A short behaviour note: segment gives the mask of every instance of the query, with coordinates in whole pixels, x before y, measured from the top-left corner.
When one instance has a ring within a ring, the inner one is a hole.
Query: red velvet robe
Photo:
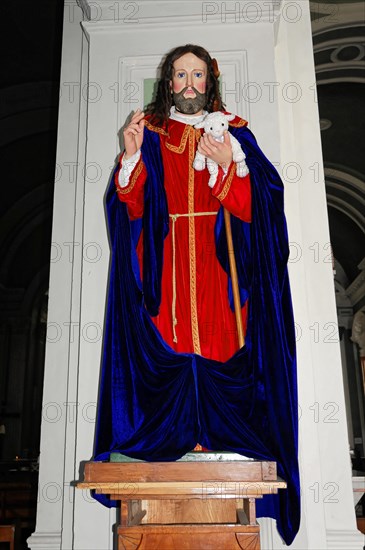
[[[202,171],[195,171],[192,166],[198,142],[203,131],[170,119],[168,128],[152,126],[147,118],[146,124],[149,130],[159,132],[164,170],[164,181],[170,218],[170,229],[164,243],[164,258],[162,278],[162,295],[159,315],[152,319],[165,341],[177,352],[194,352],[211,359],[226,361],[238,350],[238,343],[235,316],[229,306],[227,290],[227,276],[217,259],[215,252],[214,229],[216,214],[222,205],[230,212],[244,221],[251,222],[251,192],[249,175],[243,178],[236,177],[236,164],[232,162],[224,179],[221,167],[213,190],[208,186],[209,174],[206,168]],[[131,174],[128,186],[122,189],[118,184],[118,171],[115,178],[119,199],[127,204],[130,219],[135,219],[143,216],[144,188],[146,170],[142,156]],[[142,238],[140,238],[137,251],[142,273]],[[248,124],[237,116],[230,124],[242,126]],[[247,309],[246,303],[242,310],[244,327],[246,323]],[[189,215],[173,218],[177,214]]]

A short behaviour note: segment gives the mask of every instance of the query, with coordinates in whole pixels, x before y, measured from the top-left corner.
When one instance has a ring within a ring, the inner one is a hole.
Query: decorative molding
[[[334,165],[330,166],[326,166],[324,171],[326,184],[327,205],[338,210],[350,218],[359,228],[365,234],[365,217],[363,214],[365,207],[365,196],[363,179],[347,172],[340,167]]]
[[[348,26],[358,25],[360,21],[364,21],[364,6],[362,0],[350,3],[341,2],[337,3],[332,2],[328,3],[322,2],[310,1],[310,7],[312,22],[312,30],[313,36],[316,36],[317,34],[331,29],[338,28],[340,23],[341,27]]]
[[[121,0],[101,0],[97,2],[86,0],[77,0],[77,3],[82,10],[86,21],[93,25],[98,25],[108,23],[115,26],[124,28],[142,24],[155,25],[175,24],[197,23],[201,25],[226,23],[227,24],[250,24],[260,22],[274,22],[279,16],[282,0],[257,0],[253,2],[249,0],[229,3],[221,2],[196,2],[196,0],[186,0],[182,2],[178,0],[159,0],[152,2],[148,0],[129,1]],[[158,16],[155,14],[164,14]]]
[[[358,177],[340,168],[340,166],[332,164],[327,164],[324,169],[325,177],[331,180],[335,180],[343,183],[345,187],[351,187],[357,190],[364,198],[364,204],[365,202],[365,195],[363,179],[359,173],[359,177]]]
[[[326,530],[327,550],[361,550],[364,545],[364,535],[354,527],[354,530],[340,530],[330,529]]]
[[[358,24],[364,16],[360,17],[352,23],[347,23],[343,18],[342,8],[344,4],[341,4],[341,14],[331,26],[315,31],[312,22],[313,32],[313,46],[316,69],[317,85],[326,84],[334,82],[352,82],[365,83],[365,65],[364,61],[365,55],[364,41],[365,29],[364,24]]]
[[[28,547],[32,550],[36,550],[40,549],[47,550],[60,550],[62,541],[61,536],[61,532],[39,532],[35,531],[27,540]]]
[[[355,305],[362,300],[365,295],[365,271],[364,258],[361,263],[357,266],[361,271],[354,281],[346,288],[346,293],[350,300],[352,305]]]
[[[365,232],[365,217],[363,214],[365,206],[365,197],[363,181],[361,178],[347,172],[337,166],[334,165],[325,167],[324,171],[325,175],[327,201],[328,205],[340,211],[350,218],[360,229],[363,232]]]
[[[335,192],[337,187],[337,189],[344,193],[344,190],[339,185],[331,184],[327,183],[326,187],[327,197],[327,201],[328,205],[339,210],[351,219],[359,228],[364,234],[365,230],[365,216],[361,213],[361,209],[357,208],[353,201],[349,202],[346,199],[351,199],[351,193],[345,193],[346,197],[345,199],[338,197]]]
[[[326,130],[330,128],[332,125],[333,124],[331,120],[323,118],[321,118],[320,121],[320,128],[321,132]]]
[[[328,206],[338,210],[343,213],[347,216],[359,227],[361,231],[364,231],[364,218],[361,214],[356,208],[352,207],[344,200],[332,195],[328,193],[327,196],[327,204]]]
[[[351,330],[352,326],[353,316],[353,309],[352,307],[344,306],[338,306],[338,304],[337,303],[338,309],[337,313],[338,315],[338,326],[344,328],[348,330]],[[337,295],[336,297],[336,303],[337,301]]]
[[[349,285],[349,281],[346,273],[342,266],[337,258],[334,258],[334,268],[336,276],[336,280],[339,285],[344,289]]]
[[[363,198],[359,193],[346,186],[340,181],[334,181],[326,177],[326,188],[328,193],[331,190],[335,191],[339,191],[345,193],[347,200],[348,198],[348,203],[354,205],[355,201],[361,203],[359,204],[360,208],[358,209],[359,213],[359,219],[363,219],[365,221],[365,217],[361,215],[361,211],[364,211],[365,203],[365,194]],[[334,197],[337,193],[333,193]],[[364,225],[365,230],[365,223]]]

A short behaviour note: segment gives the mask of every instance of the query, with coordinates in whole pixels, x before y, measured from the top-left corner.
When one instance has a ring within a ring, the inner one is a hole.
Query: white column
[[[43,398],[39,484],[36,530],[28,540],[29,547],[33,549],[43,548],[48,550],[61,548],[62,540],[66,540],[66,548],[73,548],[71,537],[73,518],[73,489],[69,483],[78,478],[78,466],[75,461],[74,452],[76,442],[77,394],[77,354],[79,323],[78,305],[81,279],[80,252],[81,247],[80,230],[82,223],[80,209],[83,199],[83,187],[80,172],[83,163],[82,156],[86,136],[84,123],[86,102],[82,97],[80,84],[82,62],[87,60],[87,43],[81,30],[82,12],[75,1],[66,1],[64,9],[64,16],[57,155],[55,182],[47,336]]]
[[[279,107],[281,155],[281,169],[286,180],[286,208],[292,252],[289,266],[297,333],[299,400],[300,408],[300,459],[302,494],[302,529],[291,547],[314,549],[323,548],[362,549],[364,537],[357,531],[353,503],[351,473],[344,394],[333,277],[320,136],[318,107],[315,90],[315,74],[312,49],[309,3],[283,0],[277,29],[276,72],[283,92],[279,96]]]

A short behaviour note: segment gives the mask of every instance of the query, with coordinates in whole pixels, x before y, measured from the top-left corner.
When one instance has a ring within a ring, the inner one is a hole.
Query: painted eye
[[[221,125],[224,126],[224,123],[222,121]]]
[[[175,75],[179,78],[183,78],[185,75],[185,73],[183,72],[179,72]]]
[[[201,78],[203,75],[203,73],[201,72],[196,72],[195,75],[197,78]]]

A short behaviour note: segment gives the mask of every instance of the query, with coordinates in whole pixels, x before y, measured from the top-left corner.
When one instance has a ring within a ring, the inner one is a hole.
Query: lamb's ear
[[[202,122],[198,123],[195,126],[194,124],[194,128],[199,129],[204,128],[205,123],[204,120]]]
[[[225,117],[227,121],[231,121],[234,120],[235,116],[234,114],[229,114],[225,115]]]

